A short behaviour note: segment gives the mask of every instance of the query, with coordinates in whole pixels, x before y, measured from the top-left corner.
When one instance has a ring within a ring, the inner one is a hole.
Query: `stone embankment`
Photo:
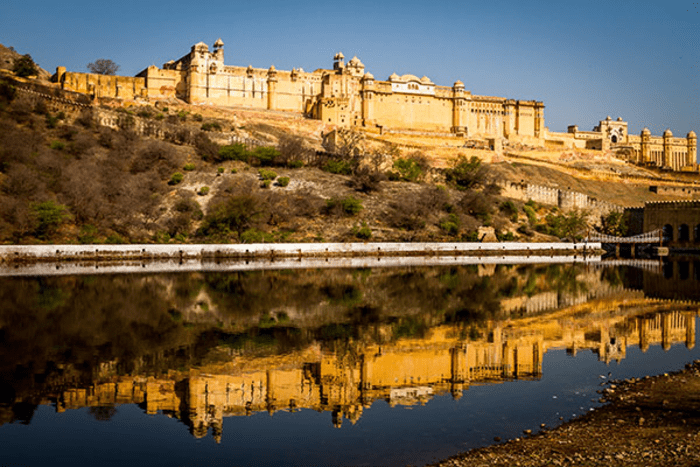
[[[218,244],[114,245],[8,245],[0,246],[0,262],[10,263],[54,261],[109,261],[175,259],[181,260],[196,259],[253,259],[266,258],[271,259],[315,257],[363,257],[419,256],[502,255],[516,254],[527,255],[544,255],[549,256],[565,254],[578,255],[596,255],[602,252],[600,243],[525,243],[505,242],[503,243],[312,243],[268,244]]]

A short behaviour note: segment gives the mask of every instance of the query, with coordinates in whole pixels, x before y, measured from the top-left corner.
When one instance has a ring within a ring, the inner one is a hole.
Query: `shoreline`
[[[599,391],[606,404],[552,429],[545,428],[536,433],[525,433],[522,437],[502,442],[496,439],[492,445],[467,451],[430,465],[432,467],[520,466],[524,467],[577,465],[586,466],[638,466],[665,467],[669,465],[693,467],[700,465],[700,397],[700,359],[685,365],[685,369],[655,376],[619,381],[609,381],[606,388]]]
[[[528,256],[532,255],[550,257],[568,255],[598,256],[604,252],[601,243],[520,243],[514,242],[492,243],[388,243],[300,243],[278,244],[157,244],[93,245],[0,245],[0,263],[16,264],[21,263],[85,261],[107,262],[129,260],[139,260],[176,259],[182,261],[194,259],[241,259],[326,258],[440,256],[482,256],[505,255]]]

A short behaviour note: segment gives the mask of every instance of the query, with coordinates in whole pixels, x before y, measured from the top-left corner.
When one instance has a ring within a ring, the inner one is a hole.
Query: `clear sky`
[[[392,72],[430,77],[437,85],[451,85],[459,78],[473,94],[544,101],[546,125],[553,131],[564,131],[572,123],[587,131],[608,115],[629,121],[631,132],[638,134],[645,126],[658,136],[668,127],[678,136],[685,136],[691,129],[700,134],[700,2],[681,0],[536,1],[514,0],[448,1],[383,0],[342,2],[310,0],[226,1],[150,1],[146,0],[84,1],[6,0],[0,10],[0,43],[32,56],[38,64],[52,73],[59,64],[73,71],[86,71],[86,64],[98,58],[110,58],[121,66],[119,74],[134,75],[151,64],[160,65],[185,54],[200,40],[210,45],[220,36],[225,44],[225,62],[229,65],[314,69],[331,67],[333,54],[341,50],[348,59],[356,54],[377,79],[386,79]]]

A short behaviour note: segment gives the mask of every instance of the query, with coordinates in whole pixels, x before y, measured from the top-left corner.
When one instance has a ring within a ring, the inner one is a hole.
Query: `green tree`
[[[629,217],[626,212],[613,211],[601,217],[602,232],[609,235],[618,236],[624,236],[628,235],[629,226],[628,225]]]
[[[34,232],[37,238],[45,239],[55,233],[60,225],[71,217],[66,206],[58,204],[53,201],[47,201],[39,203],[35,203],[31,205],[32,214],[36,225]]]
[[[17,76],[24,77],[34,76],[38,74],[38,68],[32,58],[28,53],[15,59],[13,65],[13,71]]]
[[[447,169],[445,175],[447,181],[451,183],[459,189],[470,189],[482,184],[484,175],[481,164],[481,161],[478,157],[474,156],[467,160],[464,156],[460,156],[452,169]]]
[[[233,196],[215,205],[205,217],[202,232],[205,235],[228,236],[232,232],[236,232],[239,238],[247,230],[253,226],[251,225],[263,216],[264,210],[262,204],[256,197],[249,195],[239,195]]]

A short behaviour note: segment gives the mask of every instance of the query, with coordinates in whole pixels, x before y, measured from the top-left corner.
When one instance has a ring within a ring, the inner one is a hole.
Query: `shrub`
[[[188,113],[190,113],[183,110],[179,110],[177,114],[177,118],[181,121],[183,122],[186,121]]]
[[[245,145],[240,143],[236,143],[228,146],[222,146],[218,151],[217,161],[232,160],[237,160],[242,161],[247,163],[250,157],[250,153],[246,149]]]
[[[222,167],[218,167],[217,170],[217,174],[223,174],[225,171],[226,170]]]
[[[393,167],[396,172],[389,177],[399,180],[412,182],[416,182],[422,177],[423,173],[421,166],[417,160],[410,158],[400,158],[393,162]]]
[[[202,115],[197,113],[198,114],[193,114],[192,117],[195,121],[200,122],[204,121]]]
[[[270,187],[272,182],[271,180],[267,179],[265,180],[263,180],[261,184],[261,188],[265,188],[266,189]]]
[[[65,143],[61,141],[55,140],[50,143],[50,148],[56,150],[63,150],[65,147]]]
[[[499,241],[512,241],[515,239],[514,234],[510,231],[503,233],[498,232],[497,231],[496,236]]]
[[[71,217],[66,206],[58,204],[53,201],[46,201],[39,203],[35,203],[31,205],[32,215],[35,221],[36,226],[33,233],[40,239],[45,239],[54,233],[60,225]]]
[[[194,163],[188,163],[183,166],[183,170],[188,171],[194,171],[196,167]]]
[[[163,120],[165,117],[163,113],[159,113],[157,114],[156,114],[154,118],[157,120]]]
[[[463,190],[472,188],[483,183],[484,174],[481,165],[481,161],[478,157],[472,156],[468,161],[464,156],[460,156],[452,169],[449,169],[445,171],[446,180],[451,183],[457,188]]]
[[[29,54],[24,55],[19,57],[14,60],[12,72],[13,71],[17,76],[24,77],[34,76],[38,74],[38,68]]]
[[[447,218],[443,218],[438,225],[440,229],[441,229],[446,233],[451,236],[457,236],[459,232],[460,226],[460,222],[459,217],[455,214],[450,214]]]
[[[202,123],[201,130],[204,131],[222,131],[221,125],[217,122],[208,122],[203,124]]]
[[[277,173],[271,170],[267,169],[259,169],[258,172],[260,177],[262,181],[269,180],[273,180],[277,177]]]
[[[184,179],[184,175],[180,172],[175,172],[171,177],[168,183],[170,185],[176,185],[180,183]]]
[[[271,166],[278,165],[279,160],[281,155],[279,151],[272,147],[261,146],[254,149],[250,154],[252,158],[254,158],[258,165],[265,166]]]
[[[236,174],[238,172],[236,168],[232,168],[230,172],[232,174]]]
[[[277,181],[277,184],[282,187],[287,187],[290,181],[289,177],[279,177]]]
[[[210,191],[210,187],[206,186],[204,186],[200,188],[198,192],[198,195],[202,196],[206,196]]]
[[[351,175],[353,170],[353,166],[351,162],[343,160],[332,159],[326,162],[322,169],[327,172],[334,174]]]
[[[372,234],[371,230],[367,224],[363,220],[360,227],[355,226],[353,230],[354,234],[357,238],[366,240],[367,239],[371,238]]]
[[[289,168],[300,168],[304,166],[304,162],[300,160],[292,160],[294,161],[290,161],[285,165]]]
[[[272,234],[264,232],[254,228],[252,228],[247,230],[240,235],[240,239],[241,243],[269,243],[274,241],[274,237]]]
[[[97,242],[97,238],[98,234],[97,228],[90,224],[82,225],[80,232],[78,236],[78,241],[82,244],[92,244]]]
[[[526,215],[528,219],[530,226],[533,226],[537,224],[537,217],[535,211],[531,205],[527,204],[523,206],[523,210]]]
[[[355,215],[359,213],[363,208],[361,201],[351,196],[343,198],[333,198],[326,201],[326,208],[328,212],[339,212],[349,215]]]
[[[512,222],[516,222],[518,218],[518,211],[515,205],[512,201],[505,201],[500,205],[499,209],[505,214],[509,217]]]
[[[228,236],[233,230],[240,236],[245,231],[251,228],[251,224],[262,217],[264,211],[259,199],[247,194],[230,197],[212,206],[204,220],[204,224],[201,230],[202,235]]]

